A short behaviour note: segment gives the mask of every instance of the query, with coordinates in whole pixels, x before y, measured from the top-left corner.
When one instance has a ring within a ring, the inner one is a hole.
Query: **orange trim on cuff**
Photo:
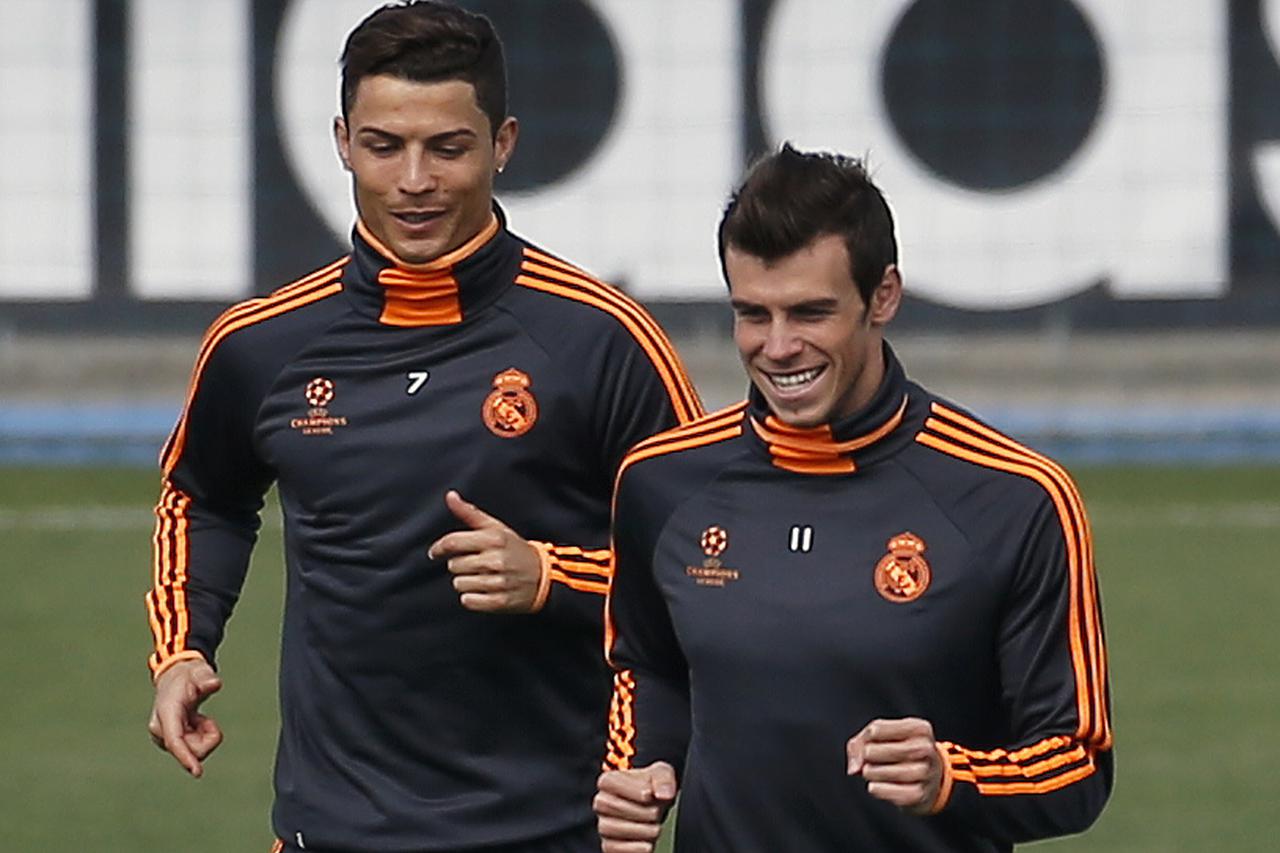
[[[153,683],[165,672],[181,661],[197,659],[205,662],[205,656],[200,652],[196,650],[185,650],[169,657],[157,666],[155,668],[152,674],[152,679]]]
[[[538,554],[540,565],[540,575],[538,587],[532,606],[531,612],[538,612],[544,607],[549,596],[551,586],[552,568],[552,544],[544,542],[529,540],[529,544],[535,549]]]
[[[947,750],[939,743],[935,743],[935,748],[941,757],[943,777],[938,792],[934,800],[923,813],[927,815],[935,815],[944,809],[948,803],[952,792],[955,779]]]

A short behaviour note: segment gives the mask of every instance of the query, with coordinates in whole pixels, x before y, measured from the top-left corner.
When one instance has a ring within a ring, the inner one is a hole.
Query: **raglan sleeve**
[[[260,397],[251,390],[252,369],[235,352],[234,341],[217,344],[210,331],[201,347],[183,411],[161,454],[162,484],[155,512],[152,585],[144,597],[155,648],[148,661],[153,679],[180,660],[203,658],[213,665],[226,623],[239,596],[257,534],[264,495],[272,478],[252,447],[253,420]]]
[[[589,417],[597,470],[601,472],[601,492],[608,494],[622,459],[635,444],[659,432],[689,422],[703,413],[703,406],[673,345],[653,320],[637,305],[633,305],[634,313],[625,328],[620,325],[605,337],[597,363],[591,371],[595,387]],[[613,565],[608,542],[604,541],[566,544],[532,541],[542,560],[543,582],[538,594],[537,609],[599,624],[602,600]]]
[[[1021,548],[1018,569],[1001,618],[998,637],[998,662],[1001,679],[1003,712],[1010,721],[1013,742],[996,749],[974,749],[959,743],[941,742],[938,747],[944,759],[944,784],[934,810],[965,823],[986,836],[1009,842],[1022,842],[1084,831],[1098,818],[1109,796],[1113,779],[1113,755],[1105,642],[1089,525],[1075,485],[1064,479],[1036,511]]]
[[[687,664],[676,635],[668,608],[654,575],[655,542],[662,523],[660,503],[648,495],[625,468],[619,482],[615,502],[613,543],[616,563],[606,607],[605,630],[606,656],[613,671],[613,691],[609,715],[607,750],[604,765],[607,769],[641,768],[658,760],[670,763],[682,777],[690,727]]]

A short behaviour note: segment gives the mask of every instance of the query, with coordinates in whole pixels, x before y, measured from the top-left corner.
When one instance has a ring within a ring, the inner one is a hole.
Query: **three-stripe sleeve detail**
[[[1094,773],[1096,751],[1110,749],[1112,740],[1106,673],[1107,668],[1094,563],[1091,532],[1080,494],[1067,472],[1055,462],[995,430],[941,404],[932,403],[931,414],[915,441],[935,450],[980,466],[1023,476],[1038,483],[1052,501],[1061,527],[1067,557],[1068,597],[1067,627],[1078,724],[1071,736],[1056,736],[1018,750],[975,751],[950,743],[942,743],[956,781],[973,783],[981,793],[990,795],[1040,793],[1056,790]]]
[[[197,356],[181,414],[160,455],[161,468],[167,476],[177,464],[185,445],[189,410],[198,389],[205,367],[219,343],[235,331],[298,308],[339,292],[342,287],[340,279],[343,268],[349,260],[347,256],[289,285],[284,286],[266,297],[251,299],[231,307],[215,320],[205,335]]]
[[[608,581],[612,574],[612,553],[610,549],[585,549],[575,546],[565,546],[534,542],[539,549],[549,583],[558,583],[573,590],[601,595],[607,594]]]
[[[191,627],[187,596],[190,564],[189,517],[191,498],[171,483],[170,477],[185,448],[190,410],[209,361],[219,344],[233,332],[288,312],[340,292],[342,271],[349,259],[349,255],[265,297],[251,299],[228,308],[208,329],[198,351],[181,414],[160,455],[160,464],[164,475],[161,494],[155,509],[156,523],[153,539],[153,583],[145,599],[155,649],[148,662],[154,678],[179,660],[204,656],[187,646]]]
[[[186,594],[189,559],[188,514],[191,499],[166,480],[155,509],[156,521],[153,543],[153,584],[145,599],[153,637],[154,651],[148,662],[154,676],[173,661],[181,657],[191,657],[198,653],[187,654],[186,642],[190,628]]]
[[[590,305],[611,315],[623,325],[646,353],[668,393],[678,420],[683,425],[703,414],[702,404],[669,339],[644,308],[634,300],[617,289],[594,278],[580,269],[557,258],[527,247],[520,274],[514,280],[520,285]]]
[[[981,794],[994,796],[1026,794],[1044,794],[1058,790],[1089,776],[1096,771],[1095,749],[1073,738],[1053,737],[1023,749],[1012,751],[997,750],[985,751],[970,750],[949,742],[939,743],[946,756],[955,781],[973,784]]]
[[[726,440],[742,434],[744,414],[749,402],[744,400],[725,408],[703,416],[687,424],[663,432],[639,442],[630,450],[621,463],[615,479],[615,501],[618,482],[626,470],[632,465],[649,458]]]
[[[625,669],[615,673],[613,683],[613,693],[610,706],[608,747],[604,764],[605,769],[616,769],[623,770],[631,768],[635,752],[634,699],[635,685],[634,676],[631,670]]]
[[[742,435],[746,400],[701,417],[688,424],[658,434],[637,444],[620,464],[614,491],[614,511],[616,517],[617,484],[631,465],[649,458],[724,441]],[[614,686],[610,709],[608,749],[605,764],[606,768],[625,769],[630,767],[635,751],[634,701],[637,688],[633,670],[622,668],[615,671]],[[612,614],[613,573],[609,578],[604,620],[604,642],[606,659],[613,665],[612,654],[617,637]]]

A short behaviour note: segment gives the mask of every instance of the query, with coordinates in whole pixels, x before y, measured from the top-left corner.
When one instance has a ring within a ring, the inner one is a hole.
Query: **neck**
[[[447,269],[473,253],[495,235],[499,228],[499,220],[496,213],[492,213],[482,228],[459,246],[427,261],[419,262],[409,262],[398,256],[393,250],[374,235],[362,218],[357,218],[355,228],[360,235],[376,252],[392,262],[397,267],[410,271],[427,273]]]

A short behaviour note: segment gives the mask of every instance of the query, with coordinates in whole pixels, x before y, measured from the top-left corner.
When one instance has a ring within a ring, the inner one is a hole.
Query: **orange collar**
[[[908,398],[904,393],[897,410],[883,422],[869,431],[853,438],[837,441],[830,424],[809,428],[792,427],[769,413],[762,422],[755,416],[751,416],[751,424],[756,433],[765,443],[776,467],[800,473],[813,474],[830,474],[851,473],[857,470],[854,453],[879,441],[891,433],[902,423],[907,408]]]
[[[411,264],[400,260],[391,250],[375,237],[362,220],[357,220],[355,229],[360,238],[391,264],[378,272],[376,280],[383,288],[383,307],[379,320],[386,325],[409,327],[445,325],[462,322],[462,312],[458,282],[453,269],[460,262],[472,256],[498,233],[500,225],[497,215],[493,214],[487,226],[463,245],[448,253],[425,263]]]

